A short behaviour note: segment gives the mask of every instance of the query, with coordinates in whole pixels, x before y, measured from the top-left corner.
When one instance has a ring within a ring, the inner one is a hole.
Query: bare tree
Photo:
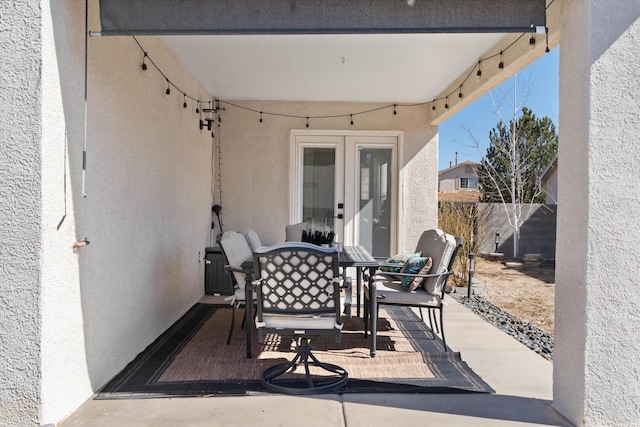
[[[519,256],[520,229],[524,221],[528,216],[533,203],[540,203],[544,201],[544,190],[537,179],[557,152],[557,136],[554,123],[547,116],[539,120],[531,110],[517,103],[517,79],[515,75],[513,81],[512,118],[508,121],[503,119],[500,105],[492,95],[493,106],[500,120],[496,127],[489,132],[489,145],[478,169],[479,182],[482,194],[482,201],[490,203],[501,203],[513,232],[513,257]],[[468,132],[479,151],[482,143],[475,134]],[[523,99],[526,99],[527,86]]]

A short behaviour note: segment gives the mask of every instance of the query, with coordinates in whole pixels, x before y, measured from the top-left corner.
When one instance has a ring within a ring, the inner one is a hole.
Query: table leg
[[[348,318],[352,318],[352,287],[351,278],[347,274],[347,268],[343,268],[342,275],[343,279],[343,283],[342,288],[345,292],[344,307],[344,315]]]
[[[246,274],[245,293],[245,319],[246,341],[246,348],[247,358],[252,358],[251,341],[252,320],[253,320],[252,312],[253,292],[252,285],[251,274]]]
[[[371,345],[370,354],[372,358],[375,357],[376,351],[377,322],[377,308],[376,287],[376,283],[374,279],[375,274],[377,267],[370,268],[369,283],[369,313],[371,332]]]
[[[356,284],[357,292],[356,299],[357,307],[356,312],[358,319],[360,316],[361,294],[362,278],[362,270],[360,267],[356,267],[356,278],[357,282]]]

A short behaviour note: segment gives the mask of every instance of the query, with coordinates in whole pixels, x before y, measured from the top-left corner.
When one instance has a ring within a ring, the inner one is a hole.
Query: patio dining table
[[[343,246],[338,255],[339,261],[339,266],[344,269],[351,267],[356,268],[356,292],[357,316],[360,317],[361,290],[362,284],[362,274],[365,269],[369,269],[369,300],[371,307],[369,308],[370,318],[371,341],[370,350],[370,356],[375,358],[376,348],[376,329],[377,321],[376,298],[376,284],[374,279],[375,273],[379,265],[375,258],[362,246]],[[252,261],[247,261],[241,265],[246,274],[245,299],[246,303],[245,318],[246,348],[247,358],[252,358],[251,340],[253,313],[253,273],[254,265]]]

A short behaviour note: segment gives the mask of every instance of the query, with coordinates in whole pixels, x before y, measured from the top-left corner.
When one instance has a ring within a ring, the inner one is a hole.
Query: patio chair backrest
[[[260,239],[258,235],[255,231],[251,229],[247,229],[246,231],[245,229],[244,235],[249,245],[251,250],[254,251],[258,248],[262,246],[261,240]]]
[[[233,231],[225,231],[221,238],[220,243],[226,258],[229,265],[236,268],[240,268],[244,262],[253,261],[253,253],[243,234]],[[246,282],[246,275],[242,272],[238,272],[234,271],[233,274],[236,284],[239,289],[244,289]]]
[[[307,227],[305,222],[295,224],[287,225],[286,228],[286,242],[298,242],[302,241],[302,232]]]
[[[423,257],[431,257],[432,261],[432,266],[428,274],[437,274],[447,272],[451,267],[454,253],[458,244],[454,236],[445,233],[439,229],[434,229],[423,232],[419,240],[416,248],[416,252],[421,252]],[[440,295],[446,282],[446,277],[428,278],[423,282],[423,287],[430,295]]]
[[[263,295],[258,306],[262,308],[262,313],[297,314],[310,314],[335,313],[336,307],[339,303],[339,288],[334,288],[334,279],[339,277],[339,271],[338,252],[333,248],[323,248],[312,244],[300,242],[288,242],[262,248],[254,253],[254,269],[258,274],[260,281],[258,292]]]

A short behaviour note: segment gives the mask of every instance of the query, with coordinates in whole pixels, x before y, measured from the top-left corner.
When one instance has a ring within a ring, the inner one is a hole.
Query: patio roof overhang
[[[115,35],[276,34],[359,34],[382,33],[443,33],[524,32],[533,27],[546,25],[545,0],[421,0],[408,2],[403,0],[327,0],[307,1],[285,0],[135,0],[100,0],[100,13],[103,35]]]
[[[510,46],[518,34],[533,33],[547,25],[547,0],[418,0],[411,6],[404,0],[322,0],[312,1],[278,0],[265,1],[255,0],[100,0],[100,35],[159,36],[214,98],[226,100],[402,103],[410,104],[435,101],[443,105],[448,94],[451,108],[434,115],[434,123],[467,105],[499,82],[491,75],[497,72],[498,60],[483,65],[483,79],[476,81],[474,69],[484,57],[496,58],[503,47]],[[512,67],[521,52],[505,60],[504,70],[500,70],[500,80],[504,80],[522,67],[522,62]],[[457,99],[462,83],[465,99]],[[470,74],[474,74],[473,81],[466,82]]]

